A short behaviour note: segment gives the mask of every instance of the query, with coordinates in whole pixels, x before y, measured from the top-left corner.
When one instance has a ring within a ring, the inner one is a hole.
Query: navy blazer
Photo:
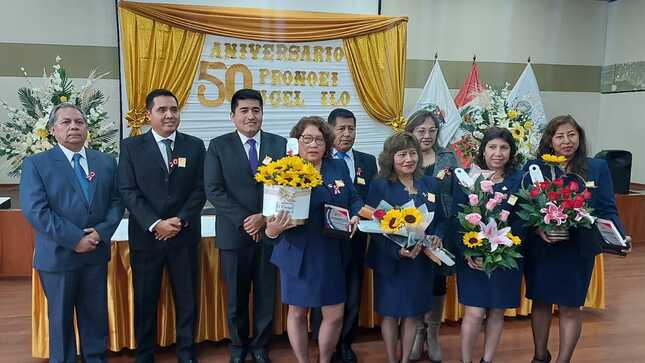
[[[618,210],[616,205],[612,179],[607,162],[602,159],[597,159],[587,158],[587,169],[584,178],[586,182],[593,183],[593,186],[586,187],[592,194],[589,205],[593,210],[593,216],[610,220],[614,223],[623,237],[626,235],[624,226],[618,214]],[[584,233],[581,239],[585,239],[585,241],[580,241],[579,246],[582,254],[589,255],[594,255],[600,253],[601,249],[599,243],[590,243],[590,241],[595,242],[599,242],[600,236],[590,236],[585,228],[581,228],[579,232]],[[536,159],[528,162],[523,169],[527,172],[530,165],[535,164],[539,165],[545,178],[551,178],[551,168],[541,160]],[[525,187],[530,184],[530,177],[526,173],[521,184]],[[560,176],[563,172],[558,168],[553,168],[556,172],[556,177]],[[575,238],[575,233],[571,238]],[[579,187],[583,188],[584,184]],[[591,231],[595,234],[595,230]]]
[[[411,197],[400,182],[392,182],[384,178],[378,178],[372,181],[367,200],[367,205],[376,208],[382,199],[393,206],[400,206],[414,198],[415,206],[419,207],[422,203],[426,205],[429,212],[435,211],[434,218],[426,230],[426,234],[436,235],[444,241],[447,233],[447,223],[439,197],[440,186],[434,178],[425,176],[414,182],[417,191],[416,195]],[[367,265],[379,273],[387,275],[395,273],[400,263],[405,263],[401,259],[399,246],[382,235],[372,235],[371,241],[366,258]],[[433,197],[429,194],[434,195],[434,202],[430,201]],[[433,263],[428,259],[429,267]]]
[[[314,239],[331,239],[322,235],[324,224],[323,209],[325,203],[346,208],[350,211],[351,216],[356,216],[364,204],[362,199],[356,191],[352,182],[345,161],[326,158],[322,160],[321,172],[323,179],[323,184],[312,189],[310,202],[309,217],[305,224],[285,231],[279,238],[279,243],[275,247],[270,261],[280,268],[281,273],[287,273],[293,276],[300,276],[303,258],[308,243]],[[345,187],[338,188],[339,194],[334,193],[334,185],[341,179]],[[331,268],[341,268],[344,266],[335,266]]]
[[[24,160],[22,167],[20,194],[22,212],[36,231],[35,250],[33,265],[37,270],[55,272],[73,270],[87,264],[98,264],[107,263],[110,258],[110,240],[122,217],[123,211],[117,186],[117,168],[115,159],[108,155],[94,150],[86,149],[86,154],[89,171],[96,173],[89,185],[90,202],[85,199],[79,182],[72,166],[60,147],[56,146],[52,149],[32,156]],[[73,250],[85,234],[82,229],[94,227],[103,240],[94,251],[80,254]]]
[[[354,156],[355,177],[354,186],[361,197],[365,200],[368,192],[370,183],[376,176],[378,171],[377,168],[376,159],[373,155],[358,151],[359,150],[352,149]],[[361,182],[359,182],[359,178],[363,178]]]

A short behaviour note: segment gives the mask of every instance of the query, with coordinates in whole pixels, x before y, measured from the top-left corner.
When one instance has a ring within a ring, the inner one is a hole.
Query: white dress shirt
[[[73,156],[77,153],[81,155],[81,157],[79,161],[79,163],[85,174],[87,177],[89,168],[86,156],[86,152],[84,147],[83,146],[79,152],[75,152],[68,149],[61,144],[58,144],[61,150],[62,150],[66,157],[73,169],[74,167]]]
[[[344,160],[348,167],[351,179],[353,182],[355,179],[355,165],[354,154],[352,149],[351,149],[346,152],[346,156]],[[339,158],[335,155],[339,152],[334,148],[332,152],[333,159],[334,158]]]
[[[165,163],[167,169],[169,166],[169,161],[167,156],[166,145],[162,141],[166,139],[171,139],[171,152],[174,148],[174,146],[176,135],[176,130],[170,135],[166,138],[159,135],[152,128],[151,131],[159,148],[162,157]],[[157,224],[162,220],[160,218],[149,227],[149,231],[152,232]]]
[[[248,157],[250,146],[247,142],[247,141],[252,138],[249,138],[238,131],[237,130],[238,136],[239,136],[245,151],[245,155]],[[259,155],[261,139],[261,132],[259,131],[252,137],[256,142],[255,148],[256,147],[257,158],[261,164],[261,162],[259,159]]]
[[[176,136],[176,132],[175,130],[172,134],[165,138],[159,135],[152,129],[151,130],[151,131],[153,135],[161,153],[163,159],[167,168],[169,168],[169,166],[170,160],[167,160],[167,157],[166,146],[162,141],[166,139],[170,139],[172,141],[171,144],[171,151],[174,150],[174,145]]]

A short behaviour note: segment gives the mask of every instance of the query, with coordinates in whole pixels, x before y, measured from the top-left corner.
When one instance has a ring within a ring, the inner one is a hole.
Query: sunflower
[[[525,135],[525,129],[521,126],[515,126],[510,129],[512,135],[514,139],[520,141],[524,139]]]
[[[541,156],[542,160],[546,162],[548,164],[560,165],[566,162],[566,157],[562,156],[558,156],[550,154],[545,154]]]
[[[41,139],[45,139],[48,137],[49,133],[46,129],[42,128],[37,128],[34,133],[37,137]]]
[[[410,208],[405,208],[401,210],[401,218],[404,223],[408,225],[417,225],[421,222],[422,218],[421,214],[417,209],[413,207],[408,207]]]
[[[395,209],[389,209],[383,217],[380,222],[381,227],[385,233],[391,233],[398,232],[403,224],[402,216],[400,211]]]
[[[511,120],[515,119],[518,115],[517,111],[511,110],[507,112],[507,117]]]
[[[534,125],[533,121],[529,120],[528,120],[523,124],[525,125],[523,125],[525,129],[529,130],[533,129]]]
[[[483,241],[478,237],[478,232],[471,231],[471,232],[466,233],[463,238],[463,243],[469,248],[473,248],[478,247],[483,245]]]
[[[508,234],[507,232],[507,237],[512,241],[514,246],[518,246],[521,244],[521,240],[519,236],[516,236],[509,232]]]

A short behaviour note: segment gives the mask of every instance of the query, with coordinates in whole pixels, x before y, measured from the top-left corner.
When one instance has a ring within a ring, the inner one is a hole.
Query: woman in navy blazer
[[[438,107],[432,110],[422,109],[413,113],[409,118],[405,130],[413,134],[420,145],[424,175],[436,179],[440,187],[440,193],[438,197],[447,220],[452,217],[452,179],[450,175],[451,171],[459,165],[453,151],[439,146],[437,142],[441,126],[445,121]],[[442,353],[439,341],[439,330],[442,320],[447,291],[447,285],[446,276],[455,272],[453,268],[443,267],[435,277],[433,288],[433,309],[425,314],[423,319],[418,323],[410,359],[419,361],[423,352],[424,340],[427,341],[428,355],[431,362],[440,362],[442,358]],[[452,245],[451,241],[444,241],[445,245]]]
[[[484,352],[481,362],[492,362],[502,334],[505,308],[517,308],[520,303],[520,293],[523,263],[522,259],[517,259],[518,269],[496,268],[489,277],[482,270],[481,261],[464,257],[463,233],[458,232],[458,222],[453,218],[454,236],[458,252],[457,265],[457,282],[459,302],[465,306],[461,327],[461,353],[463,362],[471,362],[475,344],[485,318],[485,335]],[[518,190],[521,175],[515,168],[515,157],[517,150],[512,134],[507,128],[492,127],[486,131],[479,148],[476,163],[480,167],[494,172],[488,179],[494,183],[493,190],[510,196]],[[516,216],[516,204],[507,199],[501,203],[501,209],[507,211],[508,224],[513,234],[523,239],[524,233],[523,221]],[[469,205],[468,196],[462,187],[456,186],[453,199],[453,210],[457,213],[464,210],[460,205]],[[454,183],[458,183],[456,177]]]
[[[382,235],[373,234],[365,262],[374,270],[375,309],[383,318],[381,329],[389,362],[397,362],[397,340],[401,329],[402,363],[408,362],[418,321],[423,315],[432,308],[435,270],[434,264],[429,257],[430,250],[419,245],[410,250],[402,248]],[[366,203],[375,208],[382,199],[393,206],[400,206],[412,200],[417,207],[425,204],[430,212],[434,211],[434,219],[425,232],[430,235],[434,245],[441,245],[444,235],[446,221],[439,200],[439,187],[434,178],[424,177],[420,157],[420,147],[414,136],[406,132],[392,135],[384,142],[384,149],[379,157],[380,177],[371,182]],[[423,251],[424,256],[416,256]],[[399,318],[402,326],[399,328]]]
[[[346,208],[350,211],[352,225],[358,222],[357,212],[363,205],[363,201],[355,190],[346,165],[344,161],[330,158],[334,138],[333,132],[321,117],[303,117],[291,130],[290,137],[299,139],[299,153],[301,157],[318,168],[322,174],[323,184],[312,189],[310,202],[309,217],[305,224],[297,227],[292,226],[288,215],[282,213],[267,222],[266,235],[270,238],[280,238],[273,251],[271,260],[280,270],[282,302],[289,305],[287,328],[289,339],[297,359],[301,363],[308,363],[307,310],[313,307],[320,307],[322,311],[322,320],[318,336],[320,362],[330,362],[341,331],[345,298],[345,280],[341,244],[350,242],[324,236],[324,205],[329,204]]]
[[[532,325],[535,352],[533,362],[549,362],[551,358],[547,348],[552,312],[552,305],[557,303],[559,312],[560,341],[557,362],[570,362],[581,331],[581,307],[584,303],[594,266],[595,255],[601,252],[598,236],[593,234],[594,230],[581,229],[570,231],[571,239],[559,242],[552,240],[541,230],[535,230],[528,234],[525,274],[527,286],[526,296],[533,300]],[[587,188],[591,191],[590,207],[593,208],[595,216],[611,220],[625,237],[624,227],[619,218],[615,201],[611,176],[607,164],[604,160],[588,158],[585,132],[571,115],[564,115],[552,119],[547,125],[540,142],[538,155],[553,154],[567,157],[565,170],[569,173],[574,173],[585,179]],[[551,169],[539,160],[528,162],[525,169],[534,164],[539,165],[545,178],[551,178]],[[523,180],[524,185],[531,183]],[[556,172],[561,173],[556,167]]]

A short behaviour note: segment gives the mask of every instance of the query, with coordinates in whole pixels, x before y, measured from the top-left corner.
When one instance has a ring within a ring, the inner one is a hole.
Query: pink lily
[[[544,214],[544,223],[549,224],[554,220],[558,226],[565,222],[568,216],[563,212],[564,208],[557,206],[554,202],[549,202],[546,204],[546,208],[543,208],[539,211]]]
[[[481,230],[478,234],[478,238],[483,239],[487,239],[491,246],[491,252],[493,252],[497,249],[499,245],[512,246],[513,242],[506,235],[511,231],[511,227],[505,227],[498,231],[497,224],[493,218],[489,218],[488,225],[481,222],[479,224]]]

